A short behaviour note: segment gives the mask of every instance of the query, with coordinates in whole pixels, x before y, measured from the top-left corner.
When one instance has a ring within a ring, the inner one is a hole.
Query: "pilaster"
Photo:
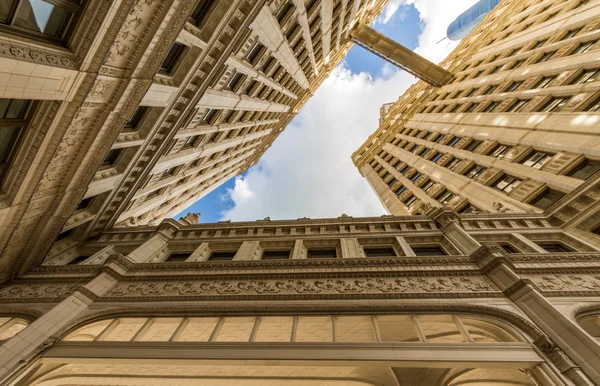
[[[342,258],[356,258],[365,257],[364,251],[356,238],[341,238],[340,241],[341,248]]]
[[[259,241],[244,241],[234,257],[233,261],[246,260],[257,260],[261,258],[262,248]]]
[[[296,240],[294,246],[292,253],[292,259],[306,259],[307,257],[307,249],[304,245],[302,240]]]

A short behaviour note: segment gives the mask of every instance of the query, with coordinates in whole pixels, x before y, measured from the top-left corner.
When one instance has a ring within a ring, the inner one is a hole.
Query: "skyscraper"
[[[379,128],[353,155],[354,163],[373,188],[390,214],[399,215],[424,212],[427,208],[449,206],[460,212],[501,211],[539,213],[582,184],[600,169],[597,134],[600,103],[598,84],[600,68],[596,60],[600,46],[597,34],[599,10],[592,1],[562,1],[558,2],[503,2],[475,29],[441,65],[453,74],[453,80],[438,88],[420,82],[410,88],[388,111]]]

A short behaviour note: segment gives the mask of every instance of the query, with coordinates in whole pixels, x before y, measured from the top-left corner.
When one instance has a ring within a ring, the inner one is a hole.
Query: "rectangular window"
[[[431,150],[427,148],[423,149],[420,153],[419,156],[423,157]]]
[[[518,112],[522,111],[527,104],[528,104],[528,100],[517,100],[508,110],[508,112]]]
[[[278,260],[289,259],[291,254],[291,250],[290,249],[287,249],[283,250],[267,250],[263,251],[262,260],[268,259],[276,259]]]
[[[337,251],[335,248],[321,249],[317,249],[309,248],[307,251],[307,258],[322,259],[332,259],[337,258]]]
[[[422,247],[411,247],[416,256],[440,256],[447,255],[447,253],[439,246],[424,246]]]
[[[490,113],[494,111],[496,107],[501,103],[493,100],[483,111],[483,112],[488,113]]]
[[[412,195],[408,197],[404,202],[405,205],[410,208],[412,206],[416,203],[417,199],[414,195]]]
[[[585,71],[582,73],[569,84],[581,84],[593,82],[597,80],[600,74],[600,70],[596,69],[592,69],[594,70],[589,70]]]
[[[486,170],[488,170],[484,167],[479,165],[474,165],[468,172],[466,175],[468,177],[472,179],[476,179],[478,177]]]
[[[519,88],[523,82],[524,81],[514,81],[509,85],[505,91],[506,92],[513,92]]]
[[[513,147],[508,145],[504,145],[498,144],[494,149],[490,155],[490,156],[500,159],[504,157]]]
[[[418,172],[409,179],[413,182],[415,182],[421,175],[421,173]]]
[[[446,166],[449,170],[453,171],[456,167],[461,161],[462,160],[458,159],[455,158]]]
[[[578,28],[570,30],[569,30],[561,40],[566,40],[572,38],[578,34],[582,29],[583,28]]]
[[[473,112],[479,105],[479,103],[472,103],[466,111],[467,112]]]
[[[473,152],[475,151],[477,147],[483,143],[483,141],[479,140],[472,140],[469,144],[465,149],[466,150]]]
[[[540,111],[543,112],[560,112],[567,104],[571,97],[556,97],[552,98],[542,107]]]
[[[491,94],[497,89],[497,85],[490,85],[485,91],[483,94],[484,95],[489,95]]]
[[[590,104],[589,107],[586,108],[585,111],[592,112],[600,112],[600,97],[598,97],[595,101]]]
[[[426,192],[430,191],[433,186],[435,186],[436,183],[434,181],[428,180],[422,187],[421,185],[421,189]]]
[[[214,251],[216,252],[212,252],[208,260],[211,261],[232,261],[235,256],[237,252],[238,251]]]
[[[588,52],[596,43],[598,41],[589,41],[591,42],[586,42],[579,45],[571,54],[572,55],[584,53]]]
[[[542,47],[547,41],[547,39],[543,39],[543,40],[538,41],[534,47],[533,48],[533,49],[537,49]]]
[[[363,249],[365,253],[366,256],[370,258],[387,257],[396,257],[397,255],[393,247],[364,247]]]
[[[202,120],[203,123],[212,124],[215,117],[218,111],[219,110],[212,109],[208,109],[204,115],[203,119]]]
[[[390,187],[391,187],[397,182],[396,178],[392,178],[388,184],[386,184]]]
[[[553,52],[548,52],[543,54],[538,60],[536,63],[541,63],[546,62],[552,58],[556,53],[556,51],[551,51]]]
[[[398,196],[403,193],[406,189],[404,186],[402,186],[396,190],[395,194]]]
[[[184,50],[185,46],[179,43],[175,42],[170,48],[159,68],[159,71],[163,73],[168,74],[172,72],[178,59],[179,59],[181,55]]]
[[[536,169],[541,169],[543,166],[545,164],[555,155],[551,153],[539,152],[535,152],[527,159],[523,162],[523,165],[535,168]]]
[[[574,250],[562,243],[558,242],[553,242],[551,243],[538,243],[539,247],[540,246],[548,252],[551,253],[565,253],[574,252]]]
[[[226,88],[231,91],[236,91],[238,85],[240,84],[244,77],[244,74],[241,73],[235,70],[227,84]]]
[[[547,188],[530,203],[532,205],[544,210],[552,205],[564,196],[564,193],[548,188]]]
[[[30,118],[33,113],[32,100],[12,99],[0,99],[0,182],[2,181],[17,153],[26,131]]]
[[[188,253],[173,253],[167,258],[166,262],[185,262],[190,256],[190,254]]]
[[[522,180],[516,178],[509,175],[505,175],[497,184],[496,182],[495,188],[507,194],[511,192],[517,187],[519,186],[522,181]]]
[[[259,55],[263,50],[264,46],[259,42],[256,42],[254,46],[251,48],[246,56],[247,60],[252,64],[255,64],[255,62]]]
[[[104,167],[111,166],[115,164],[121,152],[121,149],[111,149],[107,154],[104,159],[102,163],[103,168]]]
[[[587,179],[600,170],[600,163],[599,161],[587,159],[579,165],[578,165],[576,169],[569,174],[570,177],[586,180]]]
[[[448,142],[448,146],[453,147],[463,138],[457,136],[453,138],[450,142],[449,144]]]
[[[434,142],[438,143],[443,139],[445,138],[445,135],[443,134],[439,134],[439,135],[435,140]]]
[[[533,89],[542,89],[548,87],[556,78],[556,76],[545,76],[547,77],[543,77],[537,82],[535,84],[532,88]]]
[[[408,166],[406,166],[401,170],[401,174],[403,174],[403,175],[407,173],[410,169],[410,166],[406,165]]]
[[[203,27],[207,19],[207,17],[211,8],[215,2],[215,0],[200,0],[194,9],[191,15],[191,18],[194,24],[199,28]]]
[[[454,195],[452,192],[448,191],[444,191],[438,199],[438,201],[442,204],[446,205],[447,204],[453,199]]]
[[[519,68],[524,64],[526,60],[524,59],[523,59],[515,62],[510,68],[511,69],[515,69]]]
[[[432,162],[436,163],[439,159],[443,157],[444,153],[438,153],[432,158]]]
[[[188,138],[184,146],[184,148],[187,148],[194,147],[199,137],[200,136],[196,135]]]

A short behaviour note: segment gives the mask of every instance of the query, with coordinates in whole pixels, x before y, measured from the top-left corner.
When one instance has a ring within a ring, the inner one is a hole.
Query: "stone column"
[[[85,312],[93,301],[93,297],[103,295],[116,284],[117,280],[110,270],[101,273],[85,285],[80,287],[65,299],[55,306],[16,335],[3,343],[0,347],[0,379],[4,380],[17,375],[16,373],[28,366],[42,353],[59,339],[59,334]],[[114,272],[121,273],[124,269],[114,261],[106,265]]]
[[[292,259],[306,259],[307,257],[307,249],[304,245],[302,240],[296,240],[294,246],[292,253]]]
[[[233,261],[244,260],[259,260],[262,255],[262,248],[259,241],[244,241],[234,257]]]
[[[420,56],[409,49],[403,46],[365,25],[358,24],[351,30],[350,34],[353,42],[364,48],[385,60],[408,72],[433,86],[438,87],[448,84],[454,79],[454,74]]]
[[[396,236],[396,240],[398,244],[404,255],[404,256],[411,257],[415,257],[416,255],[408,243],[404,238],[400,236]]]
[[[356,258],[365,257],[364,251],[356,238],[340,238],[342,258]]]
[[[187,262],[207,261],[210,256],[211,252],[211,248],[209,247],[209,243],[205,242],[204,242],[194,251],[186,261]]]
[[[170,239],[170,235],[166,232],[159,230],[156,234],[128,255],[129,259],[136,263],[154,262],[158,261],[169,254],[168,243]]]
[[[462,226],[460,222],[460,216],[452,210],[448,208],[441,208],[443,209],[438,209],[431,213],[431,217],[435,220],[447,239],[464,255],[470,255],[476,251],[481,247],[481,244],[470,235]]]
[[[600,384],[600,344],[572,321],[565,316],[550,303],[530,280],[521,278],[515,271],[507,253],[499,247],[482,246],[476,252],[471,255],[472,259],[481,269],[504,293],[508,297],[550,338],[551,342],[539,341],[535,343],[557,366],[562,373],[578,385]]]

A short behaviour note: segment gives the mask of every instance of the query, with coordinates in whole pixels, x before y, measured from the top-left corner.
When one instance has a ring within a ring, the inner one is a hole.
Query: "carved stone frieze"
[[[238,297],[262,295],[379,295],[383,294],[392,295],[402,294],[411,295],[430,294],[437,297],[447,295],[454,297],[459,297],[466,294],[470,296],[477,294],[484,294],[490,297],[499,292],[493,285],[481,277],[417,277],[353,279],[348,278],[330,279],[294,279],[272,280],[219,280],[164,282],[121,282],[113,288],[105,295],[109,298],[142,298],[146,300],[150,297],[160,298],[167,297],[196,297],[200,298],[216,296],[234,296]]]
[[[44,283],[42,284],[13,284],[5,286],[0,289],[0,301],[5,301],[9,299],[17,299],[20,301],[58,300],[59,301],[73,293],[76,287],[76,284],[70,283]]]
[[[592,291],[600,293],[600,274],[595,275],[591,274],[548,274],[544,275],[528,275],[528,278],[543,292],[569,292]]]
[[[45,52],[41,50],[37,50],[24,46],[12,44],[5,42],[0,42],[0,55],[3,56],[19,60],[24,60],[72,69],[76,67],[75,63],[71,55],[67,53],[61,54],[54,52]]]

